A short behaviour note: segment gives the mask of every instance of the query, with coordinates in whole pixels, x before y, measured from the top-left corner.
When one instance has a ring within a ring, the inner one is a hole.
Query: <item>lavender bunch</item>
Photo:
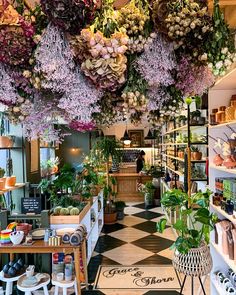
[[[45,89],[50,90],[54,92],[64,93],[68,88],[71,82],[73,73],[74,67],[73,57],[68,43],[65,37],[63,32],[57,27],[51,24],[49,24],[44,34],[38,47],[35,52],[35,56],[36,64],[34,70],[38,75],[42,77],[41,86]]]
[[[148,91],[148,95],[149,99],[147,107],[148,111],[152,111],[161,109],[165,104],[171,100],[171,96],[170,95],[166,90],[165,88],[160,86],[161,87],[151,87]]]
[[[14,80],[11,78],[9,70],[1,63],[0,64],[0,82],[1,80],[0,87],[0,103],[1,103],[8,106],[11,105],[12,105],[17,101],[18,95],[15,87]]]
[[[149,86],[158,86],[161,84],[167,86],[174,83],[171,72],[176,66],[175,56],[172,44],[168,42],[158,33],[156,37],[153,41],[149,46],[147,46],[144,52],[137,60],[135,64],[136,68],[144,79],[148,82]]]
[[[92,117],[92,113],[97,112],[99,108],[95,105],[96,103],[102,95],[102,91],[99,90],[92,85],[81,73],[78,67],[76,74],[75,72],[73,78],[70,82],[70,85],[65,93],[62,97],[59,102],[58,107],[67,112],[71,119],[75,119],[84,122],[90,122]]]
[[[23,123],[23,128],[25,137],[30,141],[31,140],[39,139],[43,141],[50,142],[54,141],[60,144],[65,136],[60,129],[55,129],[55,124],[58,124],[58,117],[63,116],[61,111],[56,107],[56,101],[44,101],[39,95],[35,97],[34,104],[32,104],[30,115],[26,117]]]

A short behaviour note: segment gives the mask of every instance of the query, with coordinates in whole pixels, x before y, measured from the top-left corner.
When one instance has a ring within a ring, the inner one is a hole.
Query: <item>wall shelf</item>
[[[221,250],[218,245],[213,242],[211,242],[211,245],[213,248],[222,258],[229,267],[230,268],[235,272],[236,272],[236,263],[235,265],[234,260],[230,260],[228,256],[228,255],[223,254]]]
[[[221,124],[213,125],[209,125],[209,128],[212,129],[216,129],[224,127],[228,125],[231,125],[236,124],[236,120],[234,121],[226,122]]]
[[[175,132],[182,131],[186,131],[188,130],[188,125],[187,124],[180,127],[170,130],[167,131],[163,133],[164,136]],[[208,124],[190,124],[189,127],[191,127],[191,129],[196,129],[206,127],[208,127]]]
[[[8,187],[2,190],[0,190],[0,194],[4,194],[8,192],[16,190],[24,187],[26,185],[23,183],[16,183],[16,185],[12,187]]]
[[[235,219],[233,215],[226,214],[228,213],[226,212],[219,207],[221,206],[216,206],[212,203],[211,202],[210,206],[214,211],[218,212],[218,213],[226,218],[233,223],[236,224],[236,217]]]
[[[166,166],[167,170],[168,169],[177,175],[182,176],[184,176],[184,174],[178,171],[174,170],[175,169],[168,167],[170,166]]]
[[[162,155],[165,156],[174,160],[181,161],[179,162],[184,162],[185,161],[184,158],[175,157],[170,155],[164,154]],[[206,161],[206,159],[201,159],[203,160],[191,160],[192,163],[205,163]]]
[[[222,166],[216,166],[212,164],[211,165],[210,163],[209,168],[221,171],[226,173],[235,174],[236,174],[236,169],[227,169],[226,167]]]

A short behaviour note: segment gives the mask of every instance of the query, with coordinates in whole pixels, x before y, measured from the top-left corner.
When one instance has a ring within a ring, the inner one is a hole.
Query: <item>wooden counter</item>
[[[144,201],[142,195],[138,192],[137,188],[137,184],[140,183],[145,183],[148,181],[152,180],[152,176],[145,175],[141,175],[137,173],[113,173],[109,175],[115,178],[117,183],[117,184],[113,186],[113,190],[118,193],[117,194],[117,199],[125,201]]]

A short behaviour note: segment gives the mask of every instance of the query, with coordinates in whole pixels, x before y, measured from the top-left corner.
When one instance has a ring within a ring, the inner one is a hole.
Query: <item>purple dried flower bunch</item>
[[[7,106],[12,105],[17,101],[18,95],[14,82],[14,80],[11,76],[10,73],[10,69],[5,66],[4,64],[0,63],[0,103],[1,103]]]
[[[181,90],[184,96],[200,96],[204,94],[207,90],[207,89],[213,85],[214,81],[214,77],[212,73],[208,67],[203,65],[197,65],[193,64],[191,59],[188,57],[182,57],[178,65],[177,77],[177,81],[176,86],[179,90]]]

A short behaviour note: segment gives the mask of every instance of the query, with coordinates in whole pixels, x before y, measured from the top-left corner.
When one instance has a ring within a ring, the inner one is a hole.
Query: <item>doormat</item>
[[[133,266],[111,266],[103,265],[99,267],[99,268],[95,282],[94,287],[95,290],[104,289],[145,289],[152,290],[150,289],[161,290],[175,290],[180,289],[180,282],[177,274],[172,265],[166,266],[167,265],[139,266],[141,265],[136,266],[132,265]]]

